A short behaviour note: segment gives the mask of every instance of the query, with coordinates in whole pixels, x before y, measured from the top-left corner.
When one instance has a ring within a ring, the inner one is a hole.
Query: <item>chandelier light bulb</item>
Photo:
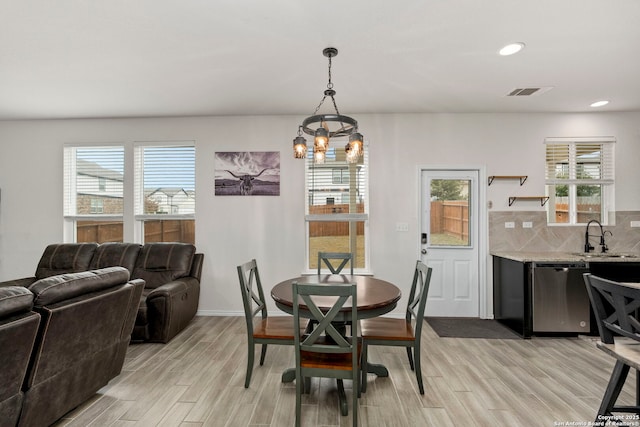
[[[363,136],[358,131],[349,136],[349,141],[348,146],[350,147],[350,151],[352,155],[357,157],[362,156],[363,152]]]
[[[315,150],[326,151],[328,147],[329,142],[329,138],[327,130],[323,128],[318,128],[315,133],[314,148]]]
[[[293,140],[294,158],[301,159],[302,159],[306,158],[307,150],[306,140],[302,136],[298,136]]]
[[[314,162],[318,164],[323,164],[325,161],[325,152],[323,151],[316,151],[318,150],[314,151]]]

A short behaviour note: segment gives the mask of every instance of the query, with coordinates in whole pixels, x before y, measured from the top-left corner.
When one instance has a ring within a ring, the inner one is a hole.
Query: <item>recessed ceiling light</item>
[[[520,42],[516,42],[518,43],[514,43],[504,46],[501,50],[500,48],[499,54],[503,56],[513,55],[513,54],[517,53],[522,50],[525,46],[525,44]]]
[[[600,107],[608,104],[610,102],[606,100],[601,100],[603,101],[598,101],[591,104],[590,106],[593,107]]]

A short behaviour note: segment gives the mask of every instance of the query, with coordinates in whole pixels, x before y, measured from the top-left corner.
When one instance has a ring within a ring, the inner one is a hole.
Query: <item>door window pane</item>
[[[471,181],[467,180],[449,179],[433,179],[430,184],[431,202],[430,211],[430,232],[431,230],[430,243],[431,246],[470,246],[469,229],[469,190]]]

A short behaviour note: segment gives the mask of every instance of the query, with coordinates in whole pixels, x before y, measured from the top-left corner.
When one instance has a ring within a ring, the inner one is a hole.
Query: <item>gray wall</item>
[[[266,289],[279,281],[302,272],[305,249],[303,163],[291,156],[292,141],[302,116],[261,116],[257,117],[214,117],[0,122],[0,281],[34,274],[37,262],[46,244],[63,240],[62,197],[62,148],[65,143],[85,143],[184,140],[196,140],[196,182],[197,188],[196,245],[205,255],[200,312],[204,314],[240,313],[242,309],[235,266],[252,258],[258,259]],[[488,175],[529,175],[526,186],[494,184],[487,188],[487,201],[491,201],[487,226],[501,250],[511,237],[496,225],[505,220],[499,215],[533,215],[534,230],[546,229],[542,207],[528,202],[508,206],[509,195],[544,195],[544,137],[612,136],[616,137],[616,209],[633,218],[640,209],[640,171],[637,165],[640,155],[640,113],[540,114],[433,114],[359,115],[353,112],[370,146],[370,214],[371,265],[374,274],[399,284],[407,294],[414,264],[418,256],[419,166],[485,165]],[[214,197],[214,152],[231,150],[281,151],[281,197]],[[558,250],[557,245],[536,241],[536,250]],[[639,241],[638,229],[629,229],[628,244]],[[409,223],[409,232],[395,232],[397,222]],[[526,238],[519,237],[511,248],[527,248]],[[583,228],[566,227],[568,235],[583,235]],[[487,293],[491,292],[490,267],[487,271]],[[618,235],[615,230],[610,241],[613,245]],[[491,244],[480,242],[488,250]]]

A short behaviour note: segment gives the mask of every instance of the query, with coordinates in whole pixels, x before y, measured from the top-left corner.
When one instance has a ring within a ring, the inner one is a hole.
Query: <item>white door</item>
[[[479,261],[478,238],[479,213],[478,170],[426,170],[421,171],[421,222],[422,226],[420,248],[422,261],[433,268],[426,311],[428,316],[443,317],[479,317]]]

